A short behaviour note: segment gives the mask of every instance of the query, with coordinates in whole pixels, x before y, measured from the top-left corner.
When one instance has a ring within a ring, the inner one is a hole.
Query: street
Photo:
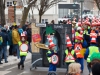
[[[43,68],[45,67],[37,67],[37,69],[34,69],[30,71],[31,60],[26,60],[25,65],[25,69],[23,70],[18,69],[17,67],[17,63],[15,64],[10,65],[2,67],[2,65],[0,65],[0,75],[47,75],[48,71],[48,67]],[[66,69],[58,68],[57,69],[57,75],[65,75]],[[88,75],[88,70],[87,69],[86,62],[84,63],[85,65],[84,71],[82,75]]]

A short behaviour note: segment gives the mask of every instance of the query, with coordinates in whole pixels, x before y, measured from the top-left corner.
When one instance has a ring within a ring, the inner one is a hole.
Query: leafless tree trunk
[[[36,0],[28,0],[28,6],[26,7],[24,7],[23,15],[22,18],[20,26],[21,24],[23,26],[25,23],[27,19],[28,13],[33,4],[34,4],[38,1]]]
[[[5,0],[0,0],[0,19],[1,25],[5,25]]]
[[[39,0],[36,5],[35,7],[38,9],[39,15],[39,23],[41,23],[42,15],[50,8],[59,2],[63,1],[61,0]]]
[[[99,10],[100,10],[100,0],[94,0],[96,3]]]
[[[33,12],[34,8],[32,7],[31,6],[32,16],[32,20],[34,20],[34,13]]]

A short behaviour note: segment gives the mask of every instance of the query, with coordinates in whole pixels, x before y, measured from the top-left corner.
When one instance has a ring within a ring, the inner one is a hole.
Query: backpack
[[[2,45],[3,41],[3,39],[1,35],[0,37],[0,47]]]

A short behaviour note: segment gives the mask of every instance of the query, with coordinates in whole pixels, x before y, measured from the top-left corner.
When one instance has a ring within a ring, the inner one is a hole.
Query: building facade
[[[48,9],[42,17],[41,23],[42,22],[43,23],[48,22],[49,23],[53,20],[56,22],[54,23],[58,23],[59,18],[65,18],[70,16],[68,15],[75,15],[75,11],[77,11],[76,15],[78,12],[78,16],[79,14],[78,10],[80,9],[75,10],[77,9],[74,10],[72,9],[69,9],[69,7],[66,8],[65,9],[64,5],[71,4],[79,4],[80,6],[80,3],[76,1],[79,1],[77,0],[62,0],[62,2],[60,2],[52,7],[53,8]],[[27,19],[27,21],[32,22],[32,15],[33,13],[34,15],[34,19],[36,22],[37,24],[39,22],[39,18],[38,11],[39,10],[35,9],[34,9],[32,14],[32,9],[31,11],[30,9]],[[13,1],[14,0],[6,0],[6,4],[5,2],[6,6],[5,12],[6,16],[6,23],[10,25],[13,23],[9,23],[8,12],[9,5],[10,6],[14,6]],[[93,7],[94,3],[90,1],[92,0],[85,0],[84,3],[83,7],[85,7],[82,9],[87,10],[93,10],[94,12],[95,8],[97,10],[95,5],[94,10]],[[19,25],[21,21],[23,8],[16,8],[16,23]],[[26,4],[26,1],[25,3],[26,0],[16,0],[14,1],[18,1],[17,2],[16,6],[22,6]],[[77,5],[73,6],[75,5],[70,5],[74,8],[78,6]],[[60,8],[63,7],[64,7],[64,8]],[[91,4],[88,4],[89,3]]]

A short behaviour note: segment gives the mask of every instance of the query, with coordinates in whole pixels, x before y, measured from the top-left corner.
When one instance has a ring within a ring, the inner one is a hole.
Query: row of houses
[[[52,7],[53,8],[48,9],[42,17],[41,21],[42,23],[49,22],[50,24],[51,20],[54,20],[56,24],[57,22],[58,24],[58,20],[64,18],[71,18],[72,16],[76,16],[76,15],[80,16],[80,2],[77,1],[79,0],[62,0],[62,2],[60,2]],[[27,0],[14,0],[17,1],[16,8],[16,23],[19,24],[20,24],[22,16],[23,10],[23,6],[22,8],[23,4],[27,4],[26,3],[25,1]],[[98,10],[95,4],[94,0],[84,0],[83,6],[83,10],[91,10],[92,14],[96,15],[98,14]],[[5,11],[6,17],[6,24],[10,24],[8,25],[12,24],[12,23],[11,19],[15,17],[11,15],[15,14],[10,12],[12,11],[9,11],[9,6],[14,6],[13,4],[13,0],[6,0],[6,7]],[[39,19],[38,10],[34,8],[33,11],[33,14],[32,12],[32,10],[30,10],[27,18],[27,21],[31,22],[33,21],[32,17],[32,13],[33,15],[34,13],[34,20],[37,24],[39,21]]]

